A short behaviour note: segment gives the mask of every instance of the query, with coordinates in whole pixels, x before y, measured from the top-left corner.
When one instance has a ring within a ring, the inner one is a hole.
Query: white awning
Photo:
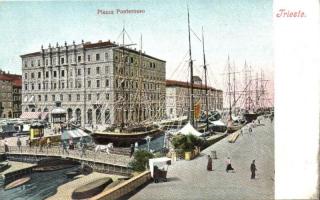
[[[176,133],[176,134],[180,133],[184,135],[192,134],[193,135],[198,136],[198,137],[202,135],[202,134],[195,129],[190,123],[189,121],[182,129],[177,132]]]

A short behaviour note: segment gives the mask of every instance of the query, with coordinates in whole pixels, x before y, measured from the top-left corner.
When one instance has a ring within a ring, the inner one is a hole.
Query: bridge
[[[25,146],[21,146],[20,148],[17,146],[9,146],[9,151],[5,153],[8,160],[24,162],[31,163],[36,163],[40,160],[50,158],[59,158],[71,160],[76,161],[83,164],[86,164],[93,168],[93,170],[98,172],[115,174],[124,175],[130,175],[132,171],[130,167],[129,168],[129,163],[132,159],[126,153],[122,154],[118,154],[121,150],[117,152],[116,150],[111,150],[110,148],[110,153],[99,151],[86,150],[84,154],[82,155],[81,149],[68,150],[68,153],[64,151],[61,147],[57,146],[49,147],[43,147],[42,149],[38,146],[31,146],[33,147]],[[5,152],[4,146],[0,146],[0,154]]]

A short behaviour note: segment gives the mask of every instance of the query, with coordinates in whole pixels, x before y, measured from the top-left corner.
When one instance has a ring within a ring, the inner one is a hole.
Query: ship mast
[[[231,101],[231,86],[230,77],[231,73],[230,68],[230,63],[229,54],[228,56],[228,86],[229,102],[229,119],[232,120],[232,116],[230,115],[232,115],[232,111],[231,108],[232,110]]]
[[[142,88],[141,74],[142,62],[142,35],[141,33],[140,42],[140,54],[139,63],[140,61],[139,66],[139,97],[138,112],[138,123],[140,123],[141,119],[141,104]]]
[[[187,8],[188,12],[188,31],[189,49],[189,58],[190,76],[191,95],[190,98],[190,119],[191,125],[195,126],[194,125],[194,107],[193,90],[193,63],[192,59],[191,44],[190,27],[189,7],[189,5]]]
[[[206,61],[205,54],[204,41],[203,26],[202,29],[202,36],[203,52],[203,60],[204,64],[203,68],[204,66],[205,78],[205,95],[206,111],[206,126],[208,132],[209,129],[208,113],[208,93],[207,78],[207,70]]]

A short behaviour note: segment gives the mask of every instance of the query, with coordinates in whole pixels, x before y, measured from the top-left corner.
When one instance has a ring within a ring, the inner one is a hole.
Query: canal
[[[3,200],[12,200],[10,199],[19,200],[40,200],[45,199],[51,196],[57,192],[57,188],[61,185],[67,182],[73,180],[68,178],[65,174],[66,172],[74,170],[74,168],[70,168],[68,169],[64,169],[56,171],[49,172],[35,173],[31,174],[31,180],[27,183],[23,185],[13,189],[9,190],[4,190],[3,184],[0,187],[0,199]]]

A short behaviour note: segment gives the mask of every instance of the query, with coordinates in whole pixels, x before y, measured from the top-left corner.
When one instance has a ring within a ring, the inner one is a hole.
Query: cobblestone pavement
[[[192,161],[180,161],[174,162],[169,166],[167,178],[169,182],[152,183],[148,185],[129,199],[133,200],[154,199],[215,199],[238,200],[257,200],[274,199],[274,128],[272,123],[267,119],[263,119],[260,126],[253,128],[253,133],[249,134],[247,130],[240,136],[235,143],[228,143],[228,137],[202,151],[201,155]],[[213,171],[209,172],[206,170],[207,160],[207,155],[213,150],[217,151],[217,160],[213,160]],[[255,181],[250,179],[250,164],[255,158],[257,170]],[[225,161],[228,156],[231,158],[232,165],[236,173],[225,172],[226,166]]]

